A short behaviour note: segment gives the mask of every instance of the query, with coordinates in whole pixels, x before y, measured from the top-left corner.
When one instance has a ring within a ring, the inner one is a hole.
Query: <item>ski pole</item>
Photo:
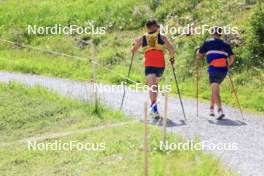
[[[181,97],[181,94],[178,86],[178,82],[176,76],[175,69],[172,63],[171,62],[171,66],[172,68],[175,81],[178,93],[180,102],[181,104],[182,109],[185,121],[186,121],[186,118],[184,109]]]
[[[134,54],[132,54],[131,60],[128,72],[127,77],[127,81],[128,83],[128,78],[129,80],[131,70],[134,57]],[[125,96],[126,92],[125,85],[122,86],[124,86],[123,89],[123,94],[121,103],[120,107],[120,111],[122,109]]]
[[[198,119],[199,112],[198,107],[199,109],[199,63],[197,58],[196,61],[196,107],[197,117]]]
[[[237,93],[234,86],[231,76],[228,74],[229,81],[231,86],[236,99],[237,103],[239,107],[240,112],[243,120],[245,120],[243,114],[242,109],[240,105],[239,99],[238,98]]]

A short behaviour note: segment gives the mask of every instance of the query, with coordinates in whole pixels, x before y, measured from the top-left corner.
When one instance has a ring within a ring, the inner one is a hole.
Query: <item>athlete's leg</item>
[[[155,103],[157,101],[158,91],[158,84],[159,80],[156,76],[156,74],[148,74],[146,77],[146,81],[149,88],[149,94],[151,102],[151,104]]]
[[[210,112],[210,116],[215,116],[214,110],[214,106],[215,102],[213,96],[213,91],[212,91],[211,95],[211,99],[210,110],[209,108]]]
[[[218,109],[222,109],[222,107],[220,95],[220,90],[219,83],[212,83],[211,85],[212,91],[212,96],[213,102],[215,102],[216,106],[217,104]]]
[[[158,84],[160,80],[160,78],[164,70],[164,68],[159,68],[147,67],[145,68],[146,82],[147,83],[149,90],[149,94],[151,102],[151,110],[150,114],[152,118],[156,119],[156,120],[160,118],[158,110],[157,102],[158,92]]]
[[[210,104],[211,102],[210,107],[211,108],[213,108],[215,103],[213,96],[213,93],[211,93],[211,99]]]
[[[211,104],[210,113],[213,117],[214,112],[212,106],[212,105],[216,104],[218,109],[218,120],[222,119],[225,115],[224,115],[221,102],[220,91],[220,85],[221,83],[224,79],[226,75],[226,73],[220,72],[209,72],[209,80],[211,84],[212,93],[211,98]]]

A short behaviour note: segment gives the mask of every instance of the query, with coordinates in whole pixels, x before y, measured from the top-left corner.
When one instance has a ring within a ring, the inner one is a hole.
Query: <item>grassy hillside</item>
[[[32,45],[40,48],[49,49],[68,54],[84,57],[88,61],[78,61],[73,58],[65,58],[29,49],[0,42],[0,69],[5,70],[39,74],[85,80],[92,79],[91,65],[88,59],[91,58],[90,46],[84,43],[89,37],[96,41],[98,69],[97,75],[100,82],[120,83],[123,79],[118,74],[127,74],[130,57],[129,50],[136,36],[140,36],[144,31],[144,22],[151,17],[157,18],[161,23],[173,26],[184,26],[192,23],[196,25],[206,24],[211,25],[230,25],[238,27],[239,35],[227,35],[223,37],[233,46],[236,57],[236,63],[231,72],[241,100],[242,107],[263,112],[264,108],[263,83],[264,78],[263,71],[264,17],[256,0],[222,0],[218,1],[200,0],[154,0],[138,1],[122,0],[117,2],[112,0],[106,1],[86,1],[82,0],[70,1],[45,1],[16,0],[1,2],[0,11],[0,36],[11,41]],[[183,93],[188,96],[194,96],[195,92],[195,74],[194,51],[208,35],[199,36],[195,35],[188,36],[169,36],[176,51],[176,68]],[[94,20],[96,25],[106,27],[106,35],[27,35],[27,25],[50,26],[57,24],[68,25],[72,23],[83,27],[88,20]],[[143,67],[143,56],[142,51],[136,56],[131,76],[135,81],[144,82]],[[205,62],[203,62],[200,69],[201,73],[200,87],[201,97],[207,99],[209,94]],[[236,105],[235,99],[231,95],[229,86],[226,82],[222,88],[225,103]],[[169,68],[165,73],[173,85],[171,72]],[[117,73],[110,74],[104,67]]]
[[[28,137],[37,134],[46,133],[51,131],[55,132],[63,130],[74,130],[82,128],[86,128],[109,123],[126,121],[129,119],[123,118],[122,113],[111,111],[110,109],[104,108],[100,105],[100,109],[94,109],[92,105],[84,104],[74,100],[67,99],[56,94],[48,92],[48,90],[37,87],[29,89],[11,82],[10,84],[0,84],[0,100],[1,98],[0,107],[0,135],[1,137],[0,142],[7,142]]]
[[[21,144],[15,141],[22,139],[35,136],[45,136],[58,133],[76,131],[79,129],[84,129],[128,120],[122,114],[106,109],[101,109],[96,114],[93,110],[92,106],[73,100],[65,98],[39,87],[31,88],[26,87],[13,83],[9,84],[0,84],[0,96],[1,100],[0,109],[0,134],[1,138],[0,145],[0,175],[17,175],[21,176],[28,175],[87,175],[100,176],[104,175],[125,176],[143,175],[143,152],[142,148],[143,138],[143,125],[138,122],[123,125],[123,126],[101,129],[95,131],[78,133],[69,136],[43,140],[37,143],[51,143],[55,142],[68,143],[72,141],[83,144],[88,143],[105,143],[105,150],[99,151],[79,151],[75,149],[69,151],[61,150],[38,150],[28,149],[27,144]],[[185,175],[190,176],[199,174],[200,175],[230,176],[234,174],[221,164],[221,162],[211,155],[203,153],[199,151],[183,151],[179,150],[170,152],[164,152],[156,149],[162,137],[161,130],[150,126],[149,149],[150,175],[169,176],[176,176]],[[168,141],[173,142],[185,141],[179,137],[169,136]]]

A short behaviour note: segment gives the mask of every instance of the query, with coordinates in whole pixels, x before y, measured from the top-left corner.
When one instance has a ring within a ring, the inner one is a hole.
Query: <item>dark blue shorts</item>
[[[161,77],[165,69],[166,68],[152,67],[145,67],[145,76],[149,75],[150,74],[155,74],[157,78],[158,77]]]
[[[227,74],[227,72],[218,71],[214,71],[212,72],[208,72],[209,74],[209,80],[210,84],[215,83],[221,84],[225,78]]]

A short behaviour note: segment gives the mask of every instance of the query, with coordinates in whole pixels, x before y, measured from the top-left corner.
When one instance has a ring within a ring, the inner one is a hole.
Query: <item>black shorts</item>
[[[145,76],[146,76],[150,74],[155,74],[157,78],[158,77],[161,77],[165,69],[163,66],[163,68],[155,67],[145,67]]]
[[[215,71],[213,72],[208,72],[209,74],[209,80],[210,84],[215,83],[221,84],[225,78],[227,74],[227,72]]]

